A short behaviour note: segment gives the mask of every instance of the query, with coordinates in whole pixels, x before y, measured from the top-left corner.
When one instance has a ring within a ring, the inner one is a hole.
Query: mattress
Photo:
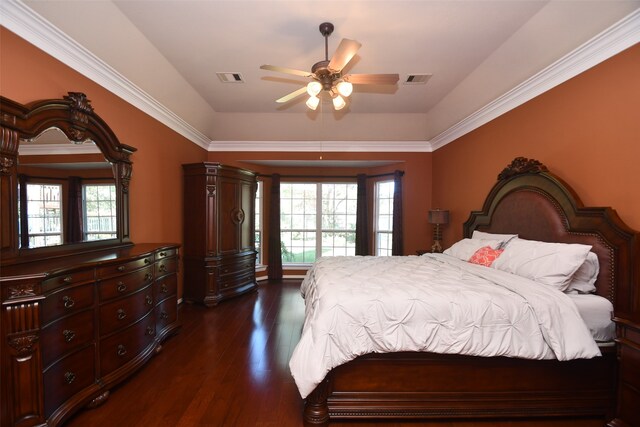
[[[596,342],[601,343],[609,343],[613,341],[615,337],[615,325],[612,319],[613,305],[609,300],[601,296],[592,294],[567,294],[575,304],[579,313]]]
[[[491,357],[502,356],[536,359],[551,359],[566,360],[595,357],[601,354],[591,333],[569,296],[552,288],[512,274],[462,261],[446,255],[431,254],[423,257],[329,257],[319,259],[309,271],[301,287],[305,302],[306,317],[300,341],[294,350],[290,363],[291,371],[302,397],[306,397],[321,381],[330,370],[363,354],[408,351],[418,351]]]

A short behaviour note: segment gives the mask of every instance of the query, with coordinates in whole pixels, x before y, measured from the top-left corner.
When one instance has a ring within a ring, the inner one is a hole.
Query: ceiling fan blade
[[[328,66],[329,69],[335,72],[340,72],[355,55],[361,46],[361,43],[354,40],[347,39],[343,39],[332,57]]]
[[[290,100],[299,96],[305,93],[306,93],[307,89],[306,86],[303,87],[282,97],[276,100],[277,103],[284,103],[290,101]]]
[[[263,65],[259,68],[266,70],[301,76],[306,77],[311,77],[312,73],[305,71],[270,65]]]
[[[399,79],[399,74],[351,74],[344,77],[345,80],[353,84],[364,84],[389,85],[396,84]]]

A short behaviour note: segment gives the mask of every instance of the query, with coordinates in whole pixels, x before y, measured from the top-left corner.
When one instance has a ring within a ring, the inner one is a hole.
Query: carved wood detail
[[[538,173],[548,171],[547,167],[539,161],[522,157],[518,157],[513,160],[509,166],[502,170],[498,176],[498,180],[504,180],[516,175],[528,173]]]
[[[12,299],[27,296],[33,296],[37,295],[36,284],[21,284],[9,287],[8,291],[9,295],[9,299]]]

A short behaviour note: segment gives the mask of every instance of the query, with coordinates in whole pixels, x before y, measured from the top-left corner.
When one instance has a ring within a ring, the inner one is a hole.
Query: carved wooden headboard
[[[639,257],[640,239],[637,232],[628,227],[611,207],[584,207],[579,198],[569,186],[553,174],[539,161],[518,157],[498,175],[498,181],[488,194],[481,211],[473,211],[463,226],[464,237],[470,237],[474,229],[487,232],[517,234],[522,238],[550,242],[592,244],[592,250],[599,258],[600,270],[596,283],[597,293],[612,300],[617,312],[628,312],[632,305],[633,291],[632,287],[640,278]]]

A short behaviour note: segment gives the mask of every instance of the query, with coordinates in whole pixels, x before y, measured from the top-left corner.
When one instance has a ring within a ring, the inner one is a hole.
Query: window
[[[83,185],[83,196],[84,236],[85,240],[99,240],[103,239],[116,238],[116,193],[114,185],[104,184],[93,184],[91,185]]]
[[[281,183],[281,234],[283,263],[312,263],[319,255],[326,256],[355,255],[355,236],[357,201],[357,185],[353,183]]]
[[[261,259],[262,225],[262,196],[263,186],[261,181],[258,181],[255,202],[255,221],[254,225],[255,233],[255,249],[257,253],[256,258],[256,265],[261,265]]]
[[[375,208],[374,223],[375,245],[375,255],[380,256],[392,256],[393,208],[394,186],[394,181],[380,181],[375,183]]]
[[[28,183],[26,187],[28,217],[27,218],[28,242],[28,247],[32,248],[57,245],[62,244],[62,205],[61,200],[62,186],[58,184],[34,184]]]

